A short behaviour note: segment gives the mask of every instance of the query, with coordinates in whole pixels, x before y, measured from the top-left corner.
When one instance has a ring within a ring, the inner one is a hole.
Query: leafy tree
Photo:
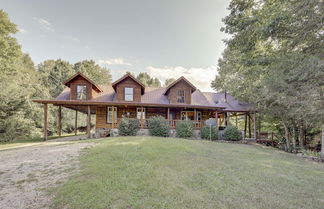
[[[30,100],[38,96],[46,95],[47,91],[39,86],[39,77],[35,70],[34,65],[28,54],[23,54],[19,45],[16,39],[11,36],[17,32],[17,26],[10,22],[7,14],[2,10],[0,10],[0,90],[0,141],[10,141],[16,139],[26,138],[39,136],[41,128],[40,121],[40,107]]]
[[[144,72],[142,72],[138,74],[137,79],[142,82],[145,86],[154,87],[161,87],[161,81],[160,83],[159,79],[155,78],[151,78],[151,77],[148,73]]]
[[[256,105],[259,110],[269,118],[274,119],[284,125],[277,130],[285,133],[286,149],[296,151],[297,140],[303,148],[303,135],[305,124],[320,128],[324,118],[323,109],[323,86],[324,68],[323,61],[323,50],[319,43],[323,42],[323,36],[319,35],[322,30],[321,26],[322,16],[320,11],[323,5],[320,1],[311,0],[301,1],[290,1],[274,0],[270,1],[232,0],[229,7],[231,11],[229,15],[223,19],[225,26],[222,30],[231,35],[230,39],[226,41],[227,47],[218,63],[218,75],[212,83],[212,87],[218,90],[227,90],[237,97],[241,99]]]
[[[177,79],[171,78],[167,79],[166,79],[164,83],[165,88],[166,87],[170,84],[176,80]]]
[[[105,68],[102,67],[95,63],[95,61],[91,60],[83,60],[85,61],[78,62],[74,64],[73,68],[75,72],[81,72],[87,76],[97,84],[110,84],[112,79],[111,73],[110,73],[109,69]]]

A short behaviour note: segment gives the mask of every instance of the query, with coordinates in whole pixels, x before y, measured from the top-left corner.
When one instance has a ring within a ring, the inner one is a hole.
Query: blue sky
[[[51,1],[47,0],[0,0],[0,8],[7,12],[11,20],[18,25],[20,32],[15,35],[21,45],[24,52],[28,52],[36,64],[48,59],[63,59],[73,63],[86,59],[93,59],[99,64],[107,67],[111,70],[114,80],[127,71],[137,72],[147,72],[163,81],[167,78],[185,76],[201,89],[207,91],[211,90],[210,83],[216,74],[217,61],[225,47],[223,40],[229,36],[219,31],[223,24],[220,20],[230,13],[227,9],[230,0],[188,0],[184,1],[176,0],[171,1],[167,0],[160,1],[152,0],[94,0],[90,1],[60,0]]]

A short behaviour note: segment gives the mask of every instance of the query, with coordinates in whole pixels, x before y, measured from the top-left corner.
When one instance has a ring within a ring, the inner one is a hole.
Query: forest
[[[324,19],[324,12],[323,1],[313,0],[296,1],[274,0],[261,1],[249,0],[232,0],[229,6],[230,14],[223,19],[224,26],[221,30],[230,36],[225,41],[226,47],[218,63],[217,75],[211,85],[215,91],[226,91],[242,101],[252,104],[257,108],[260,129],[275,133],[276,139],[287,152],[295,152],[307,148],[310,143],[324,143],[324,53],[323,49]],[[35,66],[31,58],[27,53],[23,53],[21,47],[13,35],[18,32],[17,26],[11,22],[6,11],[0,10],[0,123],[0,141],[10,141],[27,138],[40,137],[42,129],[42,107],[32,101],[32,99],[40,99],[55,98],[64,88],[63,81],[70,76],[79,71],[85,74],[97,84],[110,84],[112,79],[110,70],[99,65],[93,60],[85,60],[75,63],[70,63],[61,59],[53,60],[46,60]],[[146,86],[162,87],[160,80],[143,72],[136,75]],[[64,108],[63,131],[68,133],[73,131],[73,112]],[[55,134],[57,108],[50,108],[49,122],[50,132]],[[163,85],[170,83],[175,79],[170,77]],[[85,118],[81,114],[80,125]],[[324,158],[324,149],[321,154]]]
[[[324,143],[324,63],[323,38],[324,30],[323,1],[313,0],[294,1],[276,0],[263,1],[245,0],[232,0],[229,7],[230,14],[223,19],[225,25],[221,30],[231,36],[226,41],[226,48],[218,62],[218,74],[212,84],[213,89],[220,91],[228,91],[234,96],[255,106],[259,113],[259,118],[263,130],[275,132],[278,140],[286,151],[295,152],[312,143],[320,143],[320,137]]]

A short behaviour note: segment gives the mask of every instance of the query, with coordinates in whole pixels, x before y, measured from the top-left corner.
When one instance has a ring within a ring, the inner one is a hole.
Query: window
[[[117,121],[117,107],[107,107],[107,123],[112,123],[114,119],[115,124]],[[113,113],[114,111],[114,115]]]
[[[125,87],[124,91],[125,93],[125,101],[133,101],[133,88]]]
[[[76,99],[79,100],[86,100],[87,98],[87,86],[85,85],[77,85],[77,92]]]
[[[137,108],[137,119],[142,119],[141,116],[141,114],[143,114],[143,119],[145,119],[145,108],[143,108],[143,112],[142,112],[142,108]]]
[[[177,102],[180,103],[184,103],[185,101],[185,94],[184,90],[177,90]]]

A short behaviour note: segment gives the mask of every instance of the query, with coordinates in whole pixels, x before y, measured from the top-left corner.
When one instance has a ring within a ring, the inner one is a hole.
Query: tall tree
[[[165,88],[167,86],[176,80],[175,78],[168,78],[170,79],[166,79],[164,83]]]
[[[138,74],[137,79],[141,81],[145,86],[156,87],[161,87],[161,83],[159,79],[157,78],[152,78],[149,74],[145,72],[142,72]]]
[[[73,68],[75,72],[82,72],[97,84],[110,84],[112,79],[111,73],[110,73],[109,69],[102,67],[95,63],[95,61],[91,60],[83,60],[85,61],[78,62],[74,64]]]
[[[259,110],[282,122],[285,126],[287,147],[296,138],[289,139],[296,130],[296,124],[307,122],[319,127],[323,122],[323,106],[323,79],[324,75],[323,60],[323,50],[319,43],[323,43],[322,26],[323,17],[321,12],[323,8],[323,2],[314,0],[298,1],[268,0],[263,1],[245,0],[232,0],[230,4],[230,15],[223,19],[226,26],[221,30],[232,35],[230,39],[226,41],[227,47],[219,61],[218,69],[219,73],[211,85],[216,89],[226,89],[236,96],[257,106]],[[299,129],[304,128],[299,125]]]

